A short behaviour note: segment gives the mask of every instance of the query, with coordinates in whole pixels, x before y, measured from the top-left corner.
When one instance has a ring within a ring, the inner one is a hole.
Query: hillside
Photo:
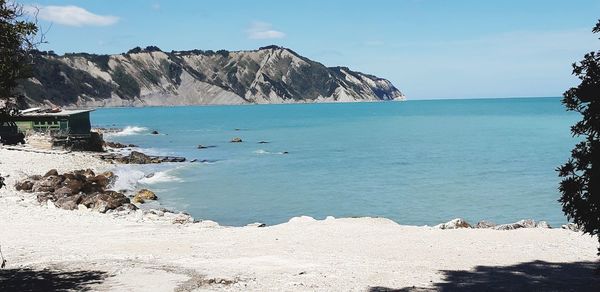
[[[136,48],[124,54],[112,55],[100,55],[81,53],[59,56],[52,53],[39,52],[34,55],[33,77],[22,82],[21,89],[29,106],[41,105],[71,107],[136,106],[226,104],[270,103],[338,102],[392,100],[402,100],[404,95],[388,81],[374,76],[353,71],[345,67],[328,67],[299,55],[290,49],[274,46],[270,46],[251,51],[203,51],[199,50],[164,52],[155,47]]]

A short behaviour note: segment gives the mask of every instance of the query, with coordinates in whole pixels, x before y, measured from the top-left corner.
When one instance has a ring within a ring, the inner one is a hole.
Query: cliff
[[[34,55],[33,77],[21,83],[21,91],[25,96],[25,102],[30,106],[44,105],[70,107],[135,106],[227,104],[268,103],[337,102],[396,100],[404,99],[404,95],[387,80],[370,75],[353,71],[345,67],[328,67],[299,55],[290,49],[274,46],[270,46],[251,51],[203,51],[199,50],[164,52],[155,47],[137,48],[124,54],[112,55],[100,55],[81,53],[59,56],[52,53],[38,52]]]

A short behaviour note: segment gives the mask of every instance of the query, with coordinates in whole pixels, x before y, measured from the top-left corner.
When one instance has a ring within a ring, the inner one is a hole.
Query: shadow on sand
[[[451,271],[445,270],[441,271],[444,275],[444,282],[434,284],[434,288],[407,287],[398,289],[383,287],[373,287],[368,291],[375,292],[408,291],[412,292],[429,291],[600,291],[600,276],[597,271],[600,264],[595,262],[552,263],[541,261],[535,261],[509,266],[478,266],[468,271]]]
[[[105,272],[97,271],[66,271],[43,269],[44,270],[21,269],[2,269],[0,272],[0,291],[86,291],[91,289],[90,285],[101,283],[108,276]]]

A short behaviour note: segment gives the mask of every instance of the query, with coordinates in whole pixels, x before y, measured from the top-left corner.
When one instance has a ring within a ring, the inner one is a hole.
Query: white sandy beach
[[[16,180],[35,174],[43,174],[54,167],[60,172],[89,168],[99,171],[109,170],[112,166],[83,153],[65,154],[42,154],[0,149],[0,175],[7,176],[7,187],[0,190],[0,243],[8,266],[0,275],[0,287],[17,288],[19,274],[23,269],[44,270],[56,274],[83,271],[91,273],[65,284],[77,291],[83,287],[103,291],[188,291],[216,290],[239,291],[366,291],[386,288],[397,289],[408,287],[437,288],[448,280],[449,271],[474,271],[478,265],[502,268],[523,263],[533,268],[535,261],[557,263],[538,271],[538,285],[544,284],[542,275],[550,269],[564,267],[564,273],[548,274],[567,278],[546,281],[563,281],[587,279],[589,270],[572,263],[597,261],[597,240],[581,233],[560,229],[521,229],[509,231],[482,229],[439,230],[428,227],[403,226],[387,219],[375,218],[330,219],[317,221],[307,218],[295,218],[284,224],[265,227],[222,227],[210,221],[184,225],[156,222],[139,217],[116,218],[108,214],[93,213],[89,211],[67,211],[38,205],[32,194],[16,192],[13,187]],[[494,278],[479,274],[471,274],[464,279],[481,282]],[[505,285],[516,285],[509,275],[502,274]],[[65,280],[57,275],[56,282]]]

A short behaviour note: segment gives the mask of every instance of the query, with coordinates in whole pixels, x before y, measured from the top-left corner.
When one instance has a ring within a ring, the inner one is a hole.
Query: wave
[[[165,171],[162,171],[147,175],[139,180],[139,183],[148,184],[153,184],[169,182],[181,182],[183,181],[179,178],[175,176],[168,174],[169,170]]]
[[[268,154],[282,155],[290,153],[286,151],[280,152],[272,152],[261,149],[257,150],[252,153],[263,155]]]
[[[110,136],[125,136],[138,135],[148,133],[149,129],[145,127],[133,126],[128,126],[118,132],[114,133],[107,134]]]
[[[117,180],[115,182],[112,187],[113,189],[118,191],[123,190],[131,191],[135,189],[139,181],[144,178],[146,174],[142,170],[136,169],[129,167],[120,167],[114,170],[114,174],[117,176]]]

